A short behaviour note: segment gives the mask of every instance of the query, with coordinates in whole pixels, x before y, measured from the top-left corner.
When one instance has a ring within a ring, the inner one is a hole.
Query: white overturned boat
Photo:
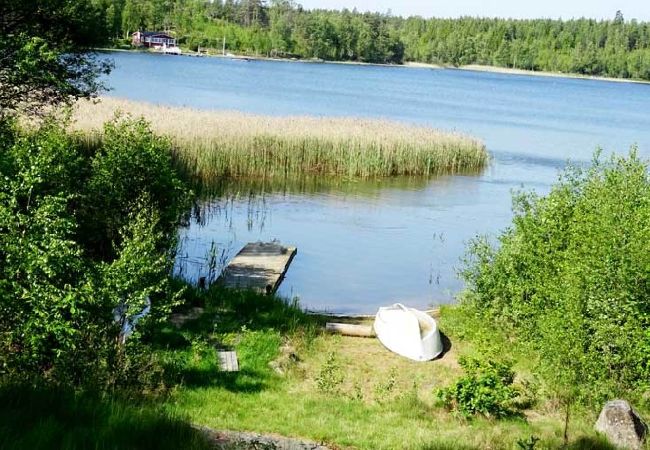
[[[416,361],[428,361],[437,357],[443,350],[440,334],[435,320],[429,315],[421,311],[397,303],[392,306],[379,308],[374,323],[374,329],[377,336],[384,346],[398,354]]]

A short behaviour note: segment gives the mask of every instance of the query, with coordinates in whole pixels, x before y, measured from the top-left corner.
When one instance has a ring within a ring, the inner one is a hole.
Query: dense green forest
[[[169,31],[176,35],[181,44],[195,50],[200,47],[220,50],[225,36],[227,51],[255,55],[382,63],[399,63],[411,61],[458,66],[472,64],[490,65],[502,67],[650,80],[650,24],[627,19],[619,12],[610,20],[579,19],[566,21],[545,19],[523,20],[464,17],[457,19],[426,19],[419,17],[400,18],[385,14],[352,11],[304,10],[300,5],[288,0],[238,0],[96,0],[99,8],[98,18],[106,33],[115,42],[129,38],[130,33],[140,29]]]

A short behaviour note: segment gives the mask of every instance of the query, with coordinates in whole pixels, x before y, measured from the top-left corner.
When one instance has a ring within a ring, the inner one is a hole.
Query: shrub
[[[136,366],[142,363],[149,367],[136,333],[129,345],[120,345],[120,326],[115,322],[114,312],[119,305],[127,319],[141,312],[145,303],[151,300],[151,312],[138,327],[146,329],[146,323],[166,315],[175,301],[167,282],[171,267],[169,231],[178,218],[183,190],[159,141],[146,132],[146,124],[121,122],[113,124],[114,134],[134,138],[134,148],[144,155],[129,154],[126,142],[121,146],[108,141],[105,148],[97,149],[83,146],[58,123],[48,122],[36,131],[23,131],[10,124],[1,125],[0,133],[9,137],[0,146],[3,150],[0,157],[0,377],[22,382],[40,378],[57,383],[75,386],[90,384],[102,388],[151,378]],[[96,234],[80,231],[81,216],[89,223],[95,219],[100,225]],[[99,258],[90,250],[96,240],[111,251]],[[90,199],[103,207],[100,214],[95,208],[86,208]],[[117,171],[128,166],[140,173]],[[113,184],[122,188],[113,192]]]
[[[374,390],[375,401],[379,404],[382,404],[388,401],[392,395],[395,389],[397,380],[396,379],[397,372],[396,368],[392,368],[389,372],[387,378],[383,382],[381,381],[375,385]]]
[[[498,248],[479,238],[470,245],[468,263],[463,274],[469,286],[463,303],[483,318],[483,322],[505,330],[519,343],[530,347],[540,355],[540,368],[566,400],[580,394],[585,400],[647,388],[650,377],[650,244],[648,237],[650,226],[650,182],[647,165],[632,151],[629,157],[612,157],[603,163],[598,154],[589,168],[569,167],[546,197],[521,193],[514,197],[515,215],[512,226],[499,237]]]
[[[338,394],[340,387],[344,380],[344,375],[339,362],[337,360],[336,356],[333,352],[328,355],[327,359],[321,368],[316,378],[317,387],[320,392],[327,394]]]
[[[473,358],[461,358],[459,362],[466,373],[450,387],[437,390],[436,395],[444,406],[459,413],[466,418],[479,414],[488,417],[502,418],[515,414],[514,403],[519,394],[513,385],[515,375],[508,363],[492,361],[483,361]]]
[[[144,195],[158,215],[159,230],[169,237],[175,235],[175,228],[180,216],[188,206],[188,196],[183,184],[172,166],[171,155],[171,146],[168,140],[156,136],[151,130],[149,124],[142,119],[117,118],[105,124],[103,138],[93,158],[80,212],[80,238],[94,255],[104,258],[115,257],[115,245],[119,245],[121,241],[120,231],[141,207],[141,200]]]
[[[534,450],[537,448],[537,444],[540,440],[540,438],[534,435],[530,435],[527,439],[523,439],[523,438],[517,440],[517,448],[521,450]]]

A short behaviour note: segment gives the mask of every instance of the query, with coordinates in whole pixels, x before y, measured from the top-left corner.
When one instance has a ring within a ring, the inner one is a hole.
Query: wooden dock
[[[283,279],[288,268],[297,251],[296,247],[285,247],[277,243],[266,243],[258,242],[247,244],[232,260],[224,270],[217,282],[228,288],[237,289],[251,289],[262,293],[271,294],[275,293]]]

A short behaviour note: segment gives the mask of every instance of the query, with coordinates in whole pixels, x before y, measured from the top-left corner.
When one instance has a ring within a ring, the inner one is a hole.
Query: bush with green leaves
[[[326,394],[339,394],[340,388],[344,381],[344,374],[339,361],[338,361],[335,353],[331,352],[321,367],[316,379],[316,384],[319,391]]]
[[[553,389],[565,399],[599,400],[606,396],[639,393],[650,387],[650,202],[650,180],[647,162],[642,161],[633,150],[628,157],[613,156],[604,162],[598,153],[590,167],[568,167],[547,196],[521,193],[514,197],[514,222],[498,239],[498,246],[491,245],[487,239],[477,239],[470,245],[468,263],[463,273],[469,287],[462,302],[488,325],[505,331],[519,344],[528,347],[539,355],[540,367]]]
[[[81,201],[79,234],[88,251],[101,258],[111,258],[115,256],[115,247],[121,240],[121,230],[142,207],[143,196],[157,215],[158,230],[170,237],[174,236],[179,218],[188,207],[186,190],[172,163],[172,150],[169,140],[155,135],[144,119],[118,118],[105,124],[103,134],[88,168],[88,177]]]
[[[147,324],[167,315],[176,299],[168,285],[172,259],[173,225],[184,205],[185,192],[171,165],[169,149],[149,131],[144,122],[116,121],[107,126],[107,134],[114,136],[102,148],[90,148],[66,132],[61,124],[51,121],[34,131],[24,131],[5,120],[1,130],[0,183],[0,378],[21,381],[40,379],[70,385],[91,384],[102,387],[123,383],[140,375],[131,358],[146,355],[139,346],[137,332],[127,345],[121,344],[119,324],[115,321],[114,312],[119,306],[126,317],[134,317],[151,301],[151,313],[139,323],[139,330],[147,330]],[[96,252],[96,242],[101,242],[105,252]],[[98,219],[93,227],[83,227],[94,218]],[[132,146],[119,139],[131,139]]]
[[[456,381],[452,386],[437,390],[436,395],[444,406],[468,419],[478,414],[487,417],[502,418],[516,414],[515,402],[519,394],[513,383],[515,375],[509,363],[490,360],[483,361],[475,358],[463,357],[458,361],[466,374]]]

